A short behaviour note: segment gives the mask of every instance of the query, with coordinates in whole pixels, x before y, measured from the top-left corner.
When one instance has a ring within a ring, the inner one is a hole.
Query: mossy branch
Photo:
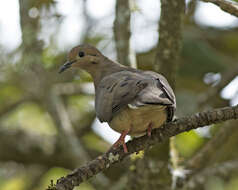
[[[177,119],[178,120],[165,124],[161,127],[153,130],[151,137],[145,136],[139,137],[127,142],[128,153],[124,153],[122,147],[110,151],[104,154],[89,162],[80,168],[76,169],[65,177],[58,179],[55,185],[51,184],[46,190],[72,190],[76,186],[97,174],[105,170],[115,164],[124,160],[127,156],[131,154],[147,148],[157,143],[160,143],[171,137],[184,132],[201,127],[213,124],[222,122],[233,119],[238,119],[238,105],[233,107],[226,107],[202,112],[189,116]]]

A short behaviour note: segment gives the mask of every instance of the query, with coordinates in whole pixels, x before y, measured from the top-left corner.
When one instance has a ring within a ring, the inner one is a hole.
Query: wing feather
[[[122,71],[110,75],[103,78],[99,85],[97,89],[95,106],[96,104],[96,113],[99,120],[107,122],[111,121],[112,117],[129,104],[133,107],[144,106],[148,104],[156,104],[168,106],[174,109],[176,106],[175,97],[172,89],[169,85],[167,81],[163,76],[153,72],[144,72],[139,73],[127,71]]]

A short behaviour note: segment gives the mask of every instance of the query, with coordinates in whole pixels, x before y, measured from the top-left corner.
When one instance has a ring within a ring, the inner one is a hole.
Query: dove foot
[[[150,122],[147,129],[147,133],[148,137],[151,137],[152,127],[152,123]]]
[[[114,149],[112,148],[116,148],[121,145],[123,146],[124,153],[128,153],[128,151],[125,141],[125,136],[128,134],[129,130],[124,130],[121,134],[121,135],[117,141],[113,144],[111,148]]]

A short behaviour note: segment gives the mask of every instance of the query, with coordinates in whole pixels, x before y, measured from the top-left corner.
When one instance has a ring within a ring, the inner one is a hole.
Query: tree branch
[[[202,112],[195,114],[191,116],[184,117],[172,122],[164,124],[163,126],[157,129],[153,130],[151,137],[144,136],[136,138],[131,141],[127,142],[127,146],[129,151],[127,154],[124,153],[122,147],[109,151],[106,153],[89,162],[84,166],[77,169],[70,174],[65,177],[60,178],[57,182],[55,186],[51,185],[47,190],[72,190],[76,186],[97,174],[98,173],[123,160],[124,158],[133,153],[144,149],[159,142],[163,142],[169,138],[183,132],[202,127],[212,124],[222,122],[228,120],[234,119],[238,119],[238,105],[233,107],[226,107],[209,111]]]
[[[129,55],[129,51],[130,47],[129,43],[131,31],[130,33],[130,14],[129,1],[127,0],[119,0],[121,1],[116,1],[116,12],[114,24],[114,36],[116,45],[117,59],[121,64],[128,66],[130,66]]]
[[[224,11],[229,13],[234,16],[238,17],[238,4],[235,2],[233,2],[225,0],[203,0],[201,1],[208,2],[212,3],[218,6]]]
[[[159,21],[159,40],[156,49],[156,55],[154,65],[155,70],[164,75],[167,79],[174,90],[176,85],[175,82],[177,67],[179,62],[180,56],[180,52],[182,44],[182,33],[183,19],[185,12],[185,0],[180,1],[168,0],[161,0],[161,13]],[[158,170],[163,170],[163,172],[160,172],[159,178],[164,182],[156,186],[163,189],[174,183],[173,177],[171,177],[171,172],[167,166],[170,161],[173,168],[178,167],[178,152],[175,146],[169,146],[169,141],[163,144],[160,148],[159,153],[163,152],[163,154],[167,156],[167,159],[161,159],[159,155],[157,158],[157,162],[161,162],[162,167]],[[170,145],[174,145],[174,140],[172,137],[170,140]],[[147,181],[151,181],[150,174]],[[166,167],[163,169],[161,168],[164,166]],[[151,174],[154,172],[150,172]]]
[[[185,1],[183,0],[179,2],[172,0],[161,0],[161,15],[159,23],[159,42],[157,46],[157,51],[155,63],[155,69],[160,73],[166,76],[166,77],[174,90],[175,84],[175,75],[177,68],[181,46],[182,38],[181,32],[183,20],[185,9]]]

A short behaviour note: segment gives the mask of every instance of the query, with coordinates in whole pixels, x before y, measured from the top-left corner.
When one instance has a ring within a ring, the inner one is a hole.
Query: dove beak
[[[59,73],[61,73],[67,69],[71,67],[72,64],[76,62],[76,60],[72,61],[67,61],[64,65],[60,67]]]

